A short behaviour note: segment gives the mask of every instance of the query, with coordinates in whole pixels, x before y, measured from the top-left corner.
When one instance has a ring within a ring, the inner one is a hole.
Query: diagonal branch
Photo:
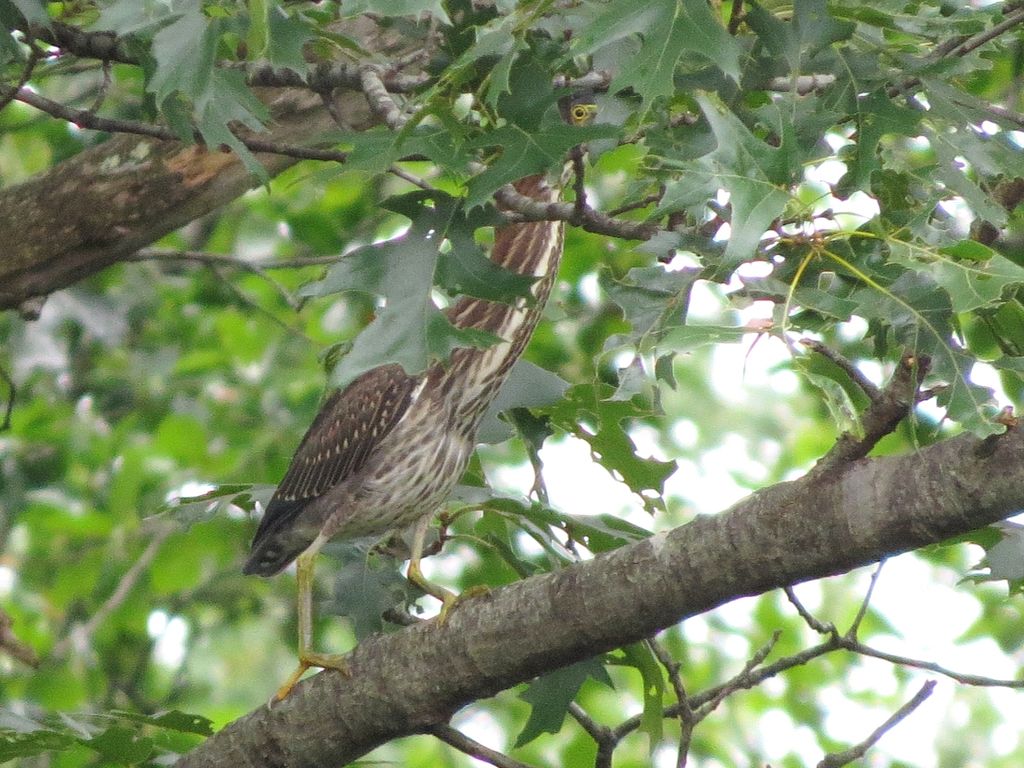
[[[839,437],[835,444],[811,471],[811,476],[819,476],[868,455],[871,450],[882,438],[891,433],[908,414],[918,399],[918,390],[929,368],[930,362],[926,357],[907,354],[903,356],[885,389],[879,390],[856,372],[854,367],[830,351],[826,353],[824,345],[811,340],[804,340],[804,344],[837,362],[865,392],[872,402],[861,417],[862,435],[846,432]]]
[[[835,753],[830,753],[817,764],[817,768],[840,768],[864,756],[870,748],[876,744],[882,736],[905,718],[930,696],[935,686],[935,681],[927,681],[913,698],[907,702],[874,731],[863,741],[844,751]]]
[[[351,678],[326,671],[300,683],[288,699],[271,710],[262,707],[222,730],[180,761],[181,768],[251,763],[298,768],[350,762],[383,742],[445,724],[460,707],[540,674],[650,636],[655,631],[739,597],[837,573],[987,525],[1024,506],[1024,430],[1012,428],[986,443],[967,433],[902,456],[865,459],[829,473],[813,475],[762,490],[719,515],[701,517],[684,526],[554,572],[527,578],[465,603],[440,625],[433,621],[365,640],[348,656]],[[784,661],[792,665],[837,648],[833,637],[818,646]],[[751,679],[779,673],[774,664],[751,671]],[[711,694],[690,704],[696,708],[715,699]]]
[[[24,103],[56,118],[68,121],[82,128],[117,133],[133,134],[168,141],[179,142],[182,138],[168,128],[150,123],[134,120],[106,118],[89,111],[70,107],[42,96],[27,88],[13,89],[0,86],[0,99],[9,98]],[[347,152],[292,145],[236,133],[236,137],[253,152],[265,152],[295,158],[344,163],[347,158]],[[197,132],[194,137],[198,143],[202,143],[202,138]]]

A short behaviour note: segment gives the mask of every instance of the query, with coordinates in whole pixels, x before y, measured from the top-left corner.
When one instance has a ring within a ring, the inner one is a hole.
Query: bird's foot
[[[282,701],[287,697],[306,671],[312,668],[334,669],[346,677],[351,677],[351,671],[344,655],[338,654],[326,654],[311,652],[299,652],[299,663],[296,669],[292,674],[278,690],[274,697],[273,701]]]
[[[439,598],[442,602],[441,610],[437,618],[438,625],[443,625],[452,611],[464,601],[474,598],[484,596],[490,593],[490,588],[484,585],[475,585],[465,590],[459,594],[455,594],[445,590],[445,596]]]

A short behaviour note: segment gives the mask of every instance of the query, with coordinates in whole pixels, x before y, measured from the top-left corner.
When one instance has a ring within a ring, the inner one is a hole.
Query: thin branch
[[[728,23],[727,30],[730,35],[735,35],[738,33],[740,24],[742,22],[744,15],[742,11],[743,4],[742,0],[733,0],[730,16]]]
[[[8,430],[11,426],[11,419],[17,391],[16,385],[12,377],[4,367],[0,365],[0,377],[8,388],[8,396],[6,404],[4,408],[4,417],[2,423],[0,423],[0,432]]]
[[[321,62],[311,65],[307,74],[283,67],[276,67],[265,61],[250,62],[220,62],[219,67],[241,70],[245,73],[247,84],[254,87],[292,87],[305,88],[320,93],[328,93],[336,88],[359,89],[360,85],[359,66],[348,62]],[[140,66],[142,62],[131,52],[127,36],[120,36],[110,31],[86,31],[74,26],[54,21],[50,28],[32,24],[27,33],[76,57]],[[382,77],[389,91],[396,93],[411,92],[424,86],[431,79],[427,73],[411,75],[395,71],[406,63],[397,61],[384,71]],[[422,51],[416,51],[415,55],[422,57]]]
[[[846,638],[856,640],[860,626],[865,617],[879,577],[886,560],[882,558],[872,572],[868,588],[855,617],[845,635]]]
[[[594,740],[600,746],[610,743],[613,749],[618,742],[612,729],[598,723],[576,702],[570,702],[568,709],[569,713],[577,722]]]
[[[0,112],[13,101],[16,94],[29,80],[41,55],[37,47],[32,44],[28,58],[16,85],[7,92],[0,92]]]
[[[845,650],[861,655],[879,659],[896,665],[924,670],[947,677],[962,684],[980,687],[998,687],[1012,689],[1024,689],[1024,680],[1013,680],[993,678],[957,672],[933,662],[925,661],[890,653],[873,648],[858,641],[847,637],[840,637],[837,644]]]
[[[664,192],[664,185],[658,193],[653,193],[640,200],[625,204],[607,212],[606,216],[613,217],[635,210],[641,209],[659,203],[663,196]]]
[[[800,616],[811,629],[820,634],[827,635],[833,635],[836,631],[835,626],[831,623],[822,622],[810,613],[798,598],[791,585],[784,588],[785,594],[790,603],[794,606]]]
[[[776,630],[769,641],[752,655],[745,664],[741,672],[721,686],[714,696],[699,707],[693,707],[694,717],[697,722],[704,719],[712,712],[729,696],[739,690],[752,687],[749,683],[751,673],[763,663],[777,643],[781,633]]]
[[[677,768],[685,768],[688,760],[688,755],[692,740],[693,731],[698,721],[695,717],[694,713],[689,704],[689,700],[680,673],[681,664],[670,655],[667,650],[655,637],[647,639],[648,644],[655,656],[665,669],[677,698],[679,705],[678,717],[681,731],[678,745],[676,762]]]
[[[250,261],[229,255],[197,250],[182,250],[151,248],[144,248],[122,259],[129,262],[158,261],[186,261],[218,266],[235,267],[252,271],[254,268],[260,270],[287,269],[335,264],[339,260],[339,256],[296,257],[285,259],[265,259],[257,261]]]
[[[265,280],[281,297],[284,302],[293,310],[298,310],[302,303],[292,295],[282,284],[267,273],[267,269],[290,268],[337,263],[337,257],[323,257],[301,258],[277,261],[255,262],[223,254],[218,254],[204,251],[145,248],[123,258],[123,262],[170,261],[199,263],[211,268],[227,267],[245,270]]]
[[[373,65],[368,64],[362,66],[359,71],[361,88],[372,111],[390,128],[394,131],[400,131],[408,121],[408,117],[397,104],[387,89],[382,79],[380,71]]]
[[[461,752],[471,757],[499,768],[531,768],[528,764],[521,762],[488,747],[473,739],[448,725],[434,725],[428,731],[432,735]]]
[[[900,361],[891,379],[882,391],[876,395],[861,417],[861,436],[846,432],[840,436],[827,454],[818,461],[807,476],[819,478],[838,468],[865,457],[882,438],[891,433],[908,414],[918,398],[918,390],[931,362],[926,356],[916,356],[907,352]]]
[[[863,741],[856,745],[842,752],[828,754],[817,764],[817,768],[839,768],[852,762],[864,756],[868,750],[878,742],[881,737],[911,713],[930,696],[935,686],[935,680],[929,680],[924,683],[916,695],[899,709]]]
[[[391,174],[412,184],[426,191],[433,192],[437,189],[424,179],[406,171],[398,165],[391,165],[388,170]]]
[[[181,137],[166,127],[133,120],[105,118],[88,111],[66,106],[25,88],[15,89],[0,85],[0,99],[8,97],[29,105],[53,117],[65,120],[83,128],[114,133],[125,133],[141,135],[162,140],[181,141]],[[251,151],[268,153],[304,159],[344,163],[348,156],[346,152],[291,145],[236,134],[236,138]],[[194,137],[202,144],[202,138],[198,133]]]
[[[509,212],[506,217],[511,223],[527,221],[550,221],[559,220],[571,222],[575,217],[575,207],[573,203],[544,203],[520,194],[509,184],[498,190],[493,197]],[[625,239],[648,240],[660,230],[655,224],[611,218],[588,207],[583,210],[582,220],[579,226],[586,231]]]
[[[28,666],[35,668],[39,665],[40,661],[38,656],[32,648],[17,638],[13,631],[13,620],[6,612],[0,609],[0,651]]]
[[[825,344],[812,338],[800,338],[800,344],[820,354],[841,369],[867,396],[872,402],[876,402],[882,397],[882,390],[876,385],[851,361]]]
[[[991,41],[1024,22],[1024,9],[1017,9],[1005,15],[1003,20],[994,25],[990,28],[962,40],[958,40],[956,45],[939,45],[932,53],[931,59],[936,60],[948,57],[962,57]],[[907,92],[921,85],[921,78],[914,76],[906,79],[888,89],[887,93],[891,98]]]
[[[92,636],[97,630],[125,601],[138,581],[152,562],[164,542],[176,528],[171,525],[164,525],[155,530],[149,543],[132,566],[126,571],[112,593],[85,623],[73,626],[67,635],[55,644],[51,652],[51,657],[59,659],[67,655],[73,648],[78,649],[87,648]]]
[[[967,55],[983,45],[995,39],[1024,21],[1024,9],[1018,9],[1006,15],[1004,19],[989,29],[967,38],[945,55],[960,57]]]

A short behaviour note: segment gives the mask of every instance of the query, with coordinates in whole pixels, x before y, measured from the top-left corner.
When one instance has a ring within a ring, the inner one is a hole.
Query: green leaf
[[[153,741],[149,738],[138,734],[122,726],[112,726],[90,739],[82,740],[82,743],[100,754],[104,760],[120,765],[132,765],[148,758],[153,752],[154,748]]]
[[[669,271],[660,266],[632,268],[622,280],[614,280],[607,271],[600,274],[601,286],[618,306],[622,308],[625,318],[632,326],[631,340],[637,345],[638,352],[644,353],[657,346],[660,339],[668,331],[685,325],[690,293],[700,274],[698,270]]]
[[[431,16],[441,23],[447,25],[451,25],[451,21],[446,13],[444,5],[440,0],[346,0],[344,7],[344,15],[349,18],[366,14],[384,17],[414,17],[418,18],[425,14]]]
[[[878,90],[858,100],[856,116],[857,138],[850,158],[843,153],[840,158],[845,160],[849,169],[837,185],[836,193],[844,197],[857,190],[869,190],[871,173],[881,168],[878,150],[879,143],[884,136],[892,134],[907,136],[916,136],[922,113],[897,105],[884,91]]]
[[[986,553],[982,560],[967,577],[971,580],[980,582],[993,581],[1006,581],[1012,593],[1024,591],[1024,526],[1010,521],[1004,521],[990,527],[1001,534],[997,541],[985,547]],[[983,573],[980,569],[987,569],[989,573]]]
[[[7,6],[7,8],[0,8],[0,15],[6,18],[12,18],[11,6],[30,24],[39,24],[49,28],[51,21],[46,9],[46,0],[0,0],[0,6]]]
[[[632,401],[613,401],[609,399],[613,393],[610,387],[600,386],[578,385],[569,389],[562,401],[551,409],[552,421],[572,434],[588,442],[596,459],[641,498],[647,509],[661,508],[664,481],[676,468],[675,462],[638,458],[633,442],[623,427],[622,421],[651,415]]]
[[[278,67],[283,67],[301,74],[309,69],[304,54],[305,45],[313,38],[313,28],[297,13],[289,16],[281,7],[275,5],[267,17],[268,36],[266,49],[264,54],[269,62]]]
[[[244,73],[216,67],[216,57],[220,38],[226,27],[223,18],[208,19],[199,8],[191,8],[154,35],[151,52],[157,66],[147,86],[162,109],[168,104],[175,119],[181,123],[181,105],[175,100],[179,94],[192,102],[196,125],[205,142],[214,148],[224,144],[236,152],[248,170],[264,182],[269,180],[265,170],[229,127],[230,122],[237,122],[254,131],[262,130],[268,114],[266,107],[254,96],[246,84]]]
[[[715,65],[736,82],[740,79],[740,59],[742,52],[736,40],[728,34],[707,3],[699,0],[612,0],[601,14],[589,24],[575,40],[573,48],[576,55],[585,55],[625,37],[640,35],[640,46],[635,56],[616,75],[610,86],[612,92],[631,88],[642,97],[642,111],[646,111],[655,99],[675,94],[674,77],[678,61],[685,53],[692,53]]]
[[[948,293],[954,312],[960,313],[997,305],[1007,289],[1024,284],[1024,268],[975,241],[964,240],[937,250],[895,240],[890,245],[893,261],[926,274]]]
[[[513,366],[483,418],[477,436],[478,442],[491,443],[500,442],[512,436],[512,430],[509,424],[498,418],[499,413],[513,409],[545,407],[553,405],[560,401],[570,384],[557,375],[523,359],[519,359]]]
[[[784,56],[792,73],[801,73],[802,69],[801,62],[806,58],[810,58],[822,48],[839,41],[847,40],[854,34],[856,24],[835,20],[824,0],[795,0],[791,21],[785,22],[756,2],[750,2],[745,11],[745,20],[757,34],[760,41],[776,55]]]
[[[332,614],[349,617],[353,622],[356,638],[360,640],[385,629],[385,623],[381,614],[408,599],[410,584],[400,571],[400,563],[394,558],[369,553],[369,548],[376,544],[379,537],[372,537],[353,542],[344,542],[334,547],[344,564],[336,573],[333,596],[328,607]]]
[[[497,340],[493,335],[474,329],[456,329],[434,305],[431,295],[443,243],[448,235],[464,246],[469,235],[459,229],[468,226],[458,200],[439,193],[415,193],[390,199],[388,206],[410,218],[413,224],[407,233],[391,240],[363,247],[347,255],[329,270],[322,280],[303,289],[303,294],[320,296],[339,291],[358,291],[383,297],[385,304],[374,321],[361,332],[333,372],[332,383],[340,388],[364,372],[385,363],[398,363],[409,373],[418,373],[437,360],[446,359],[454,348],[467,346],[486,347]],[[508,295],[524,287],[525,281],[507,272],[490,270],[488,276],[498,280],[491,293]],[[473,281],[463,268],[473,260],[471,254],[461,250],[462,261],[449,261],[447,275],[455,273],[466,279],[465,289]]]
[[[249,27],[246,39],[249,57],[257,59],[264,57],[269,47],[269,25],[270,7],[267,0],[247,0],[249,11]]]
[[[649,736],[649,750],[652,754],[662,740],[664,716],[665,681],[661,666],[646,643],[635,643],[621,649],[624,655],[623,663],[637,669],[643,681],[643,711],[641,721],[641,729]]]
[[[516,738],[514,746],[518,748],[534,740],[543,733],[556,733],[560,730],[569,705],[575,697],[583,683],[589,676],[608,686],[614,687],[601,661],[597,659],[588,659],[543,676],[534,681],[519,697],[532,706],[528,721]]]
[[[917,356],[927,356],[931,362],[932,377],[947,385],[937,396],[938,405],[947,408],[948,416],[981,437],[1002,431],[1002,427],[991,420],[996,411],[991,389],[974,384],[969,378],[975,359],[953,339],[953,316],[949,296],[925,273],[906,272],[887,287],[875,282],[856,293],[859,304],[857,313],[870,320],[876,320],[891,328],[896,341]]]
[[[558,121],[531,133],[514,124],[504,125],[468,143],[469,148],[500,147],[501,151],[496,160],[486,169],[471,179],[467,187],[467,206],[471,209],[486,203],[497,189],[527,176],[551,171],[564,165],[568,151],[577,145],[594,139],[613,138],[619,134],[615,126],[597,124],[585,126],[570,126]]]
[[[157,512],[155,516],[172,519],[187,528],[198,522],[204,522],[218,516],[224,515],[231,506],[247,512],[253,511],[258,501],[265,509],[275,489],[274,485],[252,484],[223,484],[202,495],[193,497],[184,497],[164,504]]]

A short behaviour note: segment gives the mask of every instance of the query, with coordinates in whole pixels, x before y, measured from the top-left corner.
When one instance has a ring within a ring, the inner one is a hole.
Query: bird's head
[[[563,119],[569,124],[575,126],[582,126],[592,122],[598,111],[593,92],[588,90],[575,93],[560,100],[559,105]]]

